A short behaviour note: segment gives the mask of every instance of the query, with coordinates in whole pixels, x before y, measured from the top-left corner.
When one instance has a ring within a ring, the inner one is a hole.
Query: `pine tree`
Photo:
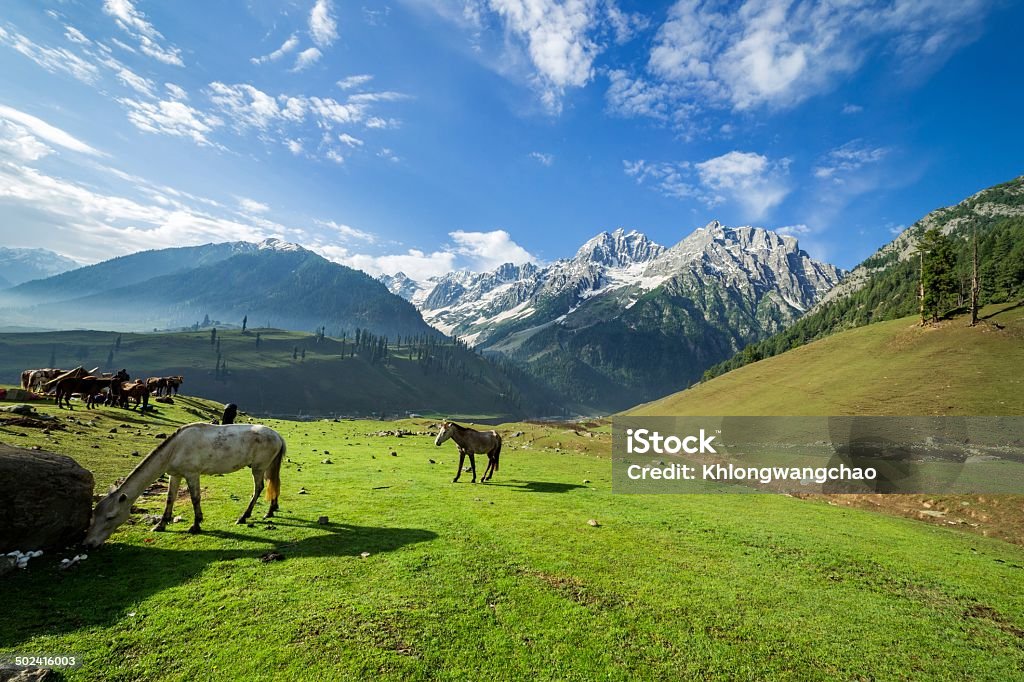
[[[244,334],[247,330],[247,316],[246,314],[243,318],[242,325],[242,331]]]

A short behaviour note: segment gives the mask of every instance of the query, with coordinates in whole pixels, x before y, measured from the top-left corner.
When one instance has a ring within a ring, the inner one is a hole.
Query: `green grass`
[[[233,526],[252,485],[247,472],[204,478],[204,535],[188,536],[191,506],[181,499],[177,512],[187,519],[155,534],[142,525],[126,525],[82,564],[63,574],[54,567],[59,556],[47,556],[4,580],[0,653],[81,653],[87,662],[67,679],[137,680],[480,679],[1014,679],[1024,670],[1024,547],[818,501],[764,495],[612,496],[607,424],[592,431],[555,425],[507,424],[501,469],[491,485],[454,484],[455,446],[434,447],[432,436],[377,436],[381,429],[428,430],[427,421],[268,422],[288,439],[288,459],[283,470],[282,516],[273,525]],[[138,461],[128,453],[157,443],[151,434],[217,406],[191,399],[162,410],[163,423],[108,431],[129,419],[122,410],[102,409],[51,442],[35,429],[0,430],[0,439],[24,446],[36,444],[70,454],[96,473],[98,489],[127,473]],[[155,514],[163,503],[159,498],[140,498],[137,505]],[[285,555],[283,562],[261,563],[258,557],[270,549]]]
[[[1024,323],[1024,307],[1009,305],[991,306],[982,311],[987,323],[971,329],[963,316],[922,328],[914,317],[873,324],[841,333],[740,368],[679,393],[630,409],[628,415],[1024,415]]]
[[[392,339],[391,364],[371,363],[366,352],[351,356],[352,343],[328,337],[318,342],[312,334],[260,328],[244,334],[238,330],[217,330],[221,354],[229,373],[216,374],[217,346],[210,344],[210,331],[140,334],[99,331],[78,331],[0,334],[0,381],[18,383],[22,369],[52,366],[112,369],[126,368],[133,378],[175,375],[185,376],[184,392],[233,403],[252,413],[277,416],[402,415],[406,412],[423,413],[433,409],[451,415],[496,415],[507,419],[527,412],[544,413],[548,408],[532,386],[468,350],[445,348],[456,356],[445,370],[440,360],[430,369],[409,358],[408,344],[396,348]],[[118,338],[122,339],[110,367],[107,360]],[[292,358],[296,347],[305,357]],[[256,345],[257,331],[262,342]]]

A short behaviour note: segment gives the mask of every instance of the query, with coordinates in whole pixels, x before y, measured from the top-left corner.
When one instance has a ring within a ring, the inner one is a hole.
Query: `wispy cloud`
[[[278,48],[266,55],[250,58],[250,62],[257,65],[266,63],[276,61],[297,48],[300,43],[298,36],[292,33]]]
[[[321,51],[314,46],[300,52],[297,56],[292,71],[296,72],[304,70],[319,61],[322,55]]]
[[[786,108],[826,91],[861,68],[869,51],[879,49],[894,62],[889,67],[897,72],[936,67],[958,49],[976,39],[992,0],[968,0],[952,3],[936,0],[870,0],[852,3],[795,3],[788,0],[746,0],[737,7],[722,0],[677,0],[657,33],[646,64],[641,68],[623,68],[609,71],[608,108],[619,115],[648,117],[671,122],[680,126],[693,125],[694,113],[709,109],[749,110],[760,107]],[[860,107],[848,105],[844,113],[855,113]]]
[[[363,241],[368,243],[372,243],[376,242],[376,237],[370,233],[353,227],[349,225],[329,220],[315,220],[316,224],[329,229],[333,235],[337,235],[347,241],[354,240]]]
[[[750,152],[732,151],[694,164],[687,162],[651,162],[643,159],[623,162],[624,172],[638,183],[650,185],[665,196],[681,199],[696,198],[711,207],[728,202],[739,207],[747,219],[761,219],[792,191],[786,179],[790,159],[771,160],[765,156]]]
[[[553,154],[536,151],[533,151],[528,154],[530,158],[544,166],[549,167],[553,165],[555,158]]]
[[[119,27],[138,41],[140,51],[168,65],[184,66],[180,49],[171,45],[164,45],[165,38],[135,6],[133,0],[104,0],[103,11],[113,17]]]
[[[789,162],[788,158],[773,162],[763,155],[750,152],[733,151],[695,165],[702,185],[712,193],[705,200],[711,206],[730,198],[744,209],[745,216],[751,219],[761,219],[771,209],[778,205],[792,189],[785,180]]]
[[[860,169],[866,165],[879,162],[888,155],[890,149],[883,147],[873,147],[865,144],[860,140],[853,140],[828,152],[814,169],[814,176],[820,179],[830,179],[836,183],[842,183],[846,174]]]
[[[310,35],[316,45],[323,47],[329,46],[338,38],[337,23],[332,14],[333,7],[330,0],[316,0],[309,17],[309,25]]]
[[[63,73],[69,75],[82,82],[91,85],[95,84],[99,80],[100,72],[96,65],[65,48],[55,48],[39,45],[20,33],[0,27],[0,43],[5,44],[34,62],[43,69],[52,73]]]
[[[0,118],[15,124],[32,135],[44,141],[72,151],[93,156],[101,156],[100,152],[65,131],[50,124],[32,115],[4,105],[0,105]]]
[[[200,145],[217,146],[208,138],[211,132],[224,123],[220,118],[203,112],[183,102],[175,100],[163,100],[151,102],[128,98],[119,98],[118,101],[127,109],[129,121],[137,128],[145,132],[156,133],[188,138]]]
[[[337,86],[343,90],[347,90],[359,87],[369,82],[373,79],[373,76],[368,74],[360,74],[358,75],[349,76],[338,81]]]
[[[238,206],[243,213],[252,214],[262,214],[270,211],[270,205],[245,197],[236,197],[238,202]]]

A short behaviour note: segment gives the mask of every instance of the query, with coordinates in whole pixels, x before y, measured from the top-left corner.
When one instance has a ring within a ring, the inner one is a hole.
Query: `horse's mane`
[[[139,463],[125,479],[126,481],[131,478],[134,474],[145,467],[169,446],[169,444],[184,430],[200,423],[192,423],[181,426],[159,444],[148,454]]]

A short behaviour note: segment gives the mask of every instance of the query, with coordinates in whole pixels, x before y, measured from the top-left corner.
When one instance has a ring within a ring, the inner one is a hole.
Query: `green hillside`
[[[951,290],[936,303],[941,311],[963,310],[970,298],[974,236],[977,236],[979,271],[979,300],[982,305],[1020,300],[1024,295],[1024,181],[1023,177],[983,190],[954,206],[937,209],[918,221],[854,269],[845,281],[828,294],[825,300],[792,325],[768,338],[749,345],[734,356],[707,369],[702,378],[706,380],[767,357],[773,356],[838,331],[911,315],[919,310],[920,264],[915,254],[927,230],[935,230],[947,236],[954,263],[950,278]]]
[[[248,472],[202,477],[203,535],[187,534],[193,511],[185,495],[175,510],[183,519],[154,534],[143,517],[163,509],[162,489],[136,500],[134,517],[84,562],[65,573],[56,567],[65,552],[51,552],[4,579],[7,609],[18,616],[0,619],[0,657],[27,652],[83,655],[84,667],[66,672],[68,680],[567,679],[1008,680],[1018,678],[1024,662],[1023,548],[1002,541],[823,502],[768,495],[612,495],[607,432],[521,424],[499,427],[507,441],[499,472],[489,484],[450,483],[457,456],[453,444],[435,448],[429,421],[397,422],[268,422],[288,440],[288,458],[282,469],[282,509],[271,525],[260,519],[266,504],[260,501],[251,527],[233,525],[253,486]],[[66,425],[66,430],[0,426],[0,441],[66,452],[95,472],[98,491],[126,473],[175,424],[216,413],[216,406],[189,398],[143,421],[117,408],[102,408],[84,419],[45,406]],[[399,427],[413,432],[401,438],[381,432]],[[264,563],[259,558],[272,550],[284,560]]]
[[[493,417],[531,416],[558,413],[549,393],[514,367],[490,361],[465,348],[432,335],[390,340],[386,351],[379,348],[383,339],[366,335],[358,348],[351,337],[338,339],[282,330],[252,329],[246,333],[236,330],[219,331],[211,344],[211,331],[145,334],[88,331],[0,334],[0,382],[17,385],[22,369],[41,367],[98,367],[105,371],[126,368],[132,377],[184,375],[183,393],[236,403],[245,411],[262,415],[315,416],[402,414],[406,412]]]
[[[1005,304],[983,308],[984,324],[971,328],[962,316],[931,326],[920,327],[917,317],[906,317],[845,331],[767,359],[752,363],[673,395],[631,409],[626,414],[653,415],[1024,415],[1024,306]]]

